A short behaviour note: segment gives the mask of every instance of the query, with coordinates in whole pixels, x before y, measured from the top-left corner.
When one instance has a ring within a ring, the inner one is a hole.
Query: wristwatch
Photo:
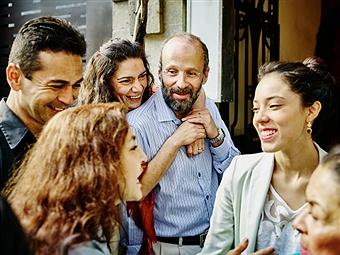
[[[208,140],[210,141],[212,145],[214,145],[222,143],[225,137],[225,134],[222,128],[218,128],[218,135],[214,138]]]

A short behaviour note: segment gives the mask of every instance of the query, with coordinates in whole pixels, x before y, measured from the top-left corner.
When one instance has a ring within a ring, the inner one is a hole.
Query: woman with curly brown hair
[[[139,43],[127,40],[111,39],[100,47],[100,49],[94,53],[88,62],[84,74],[84,79],[82,83],[78,98],[78,105],[101,103],[120,101],[124,103],[130,111],[137,108],[152,95],[152,86],[154,81],[144,50]]]
[[[108,104],[87,105],[66,110],[57,115],[48,122],[37,142],[28,153],[20,167],[6,188],[6,194],[11,205],[21,222],[33,249],[38,254],[51,254],[55,255],[68,254],[111,254],[107,244],[111,239],[120,221],[117,205],[123,201],[133,201],[142,199],[141,185],[139,179],[145,167],[146,156],[139,148],[131,131],[125,119],[126,111],[125,107],[118,102]]]

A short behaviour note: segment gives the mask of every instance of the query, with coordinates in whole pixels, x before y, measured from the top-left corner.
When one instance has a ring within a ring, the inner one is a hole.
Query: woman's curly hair
[[[5,194],[18,217],[36,254],[66,254],[71,245],[93,240],[106,243],[111,239],[114,229],[119,223],[119,214],[116,204],[121,198],[120,190],[124,190],[125,180],[120,165],[120,155],[128,130],[128,125],[125,118],[127,110],[123,104],[117,103],[87,105],[76,108],[70,108],[54,116],[46,125],[36,143],[28,152],[22,164],[17,170],[5,189]]]

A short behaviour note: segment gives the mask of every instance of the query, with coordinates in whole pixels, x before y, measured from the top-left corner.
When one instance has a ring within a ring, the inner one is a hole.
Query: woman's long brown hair
[[[125,119],[126,110],[122,104],[118,103],[86,105],[61,112],[51,119],[43,130],[37,142],[31,149],[7,186],[5,192],[9,201],[20,221],[36,254],[65,254],[71,245],[91,240],[107,242],[111,239],[113,232],[119,221],[119,214],[116,205],[121,197],[119,186],[125,185],[124,175],[121,171],[120,164],[120,153],[128,131],[128,125]]]

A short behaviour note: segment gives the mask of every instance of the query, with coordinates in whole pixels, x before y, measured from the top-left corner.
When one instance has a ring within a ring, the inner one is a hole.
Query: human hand
[[[204,145],[205,147],[204,140],[205,139],[199,139],[186,146],[187,153],[188,157],[191,157],[199,154],[204,151]]]
[[[178,147],[191,144],[195,142],[196,140],[200,139],[204,139],[206,136],[205,130],[203,126],[201,124],[197,124],[188,122],[183,122],[176,130],[172,136],[169,138],[172,139],[174,145]],[[198,144],[194,145],[197,146]],[[198,146],[197,149],[198,151]]]
[[[204,140],[205,139],[199,139],[186,146],[187,154],[190,157],[197,155],[204,151],[204,145],[205,147]],[[206,107],[205,106],[206,97],[204,89],[202,88],[200,92],[199,96],[195,102],[192,108],[194,109],[198,109]]]
[[[206,108],[201,108],[199,109],[193,109],[186,117],[182,118],[182,122],[187,122],[204,125],[203,126],[206,132],[206,136],[210,139],[214,138],[218,136],[218,128],[217,128],[215,123],[211,116],[210,111]]]
[[[247,248],[249,241],[248,239],[244,239],[243,241],[232,250],[231,250],[226,254],[229,255],[239,255]],[[267,247],[267,248],[260,250],[254,253],[249,254],[251,255],[267,255],[274,254],[274,248],[270,247]]]

